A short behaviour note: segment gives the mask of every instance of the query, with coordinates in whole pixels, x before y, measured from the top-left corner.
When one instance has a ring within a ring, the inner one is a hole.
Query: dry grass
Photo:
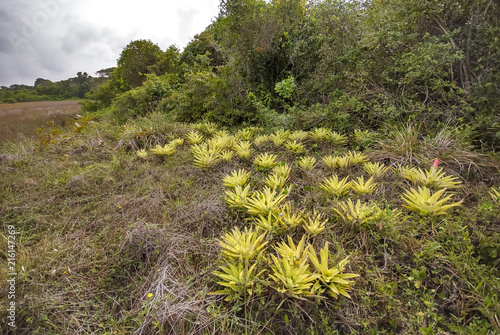
[[[0,142],[9,140],[12,141],[36,135],[36,129],[42,126],[47,122],[53,122],[58,126],[62,127],[77,114],[80,112],[81,107],[77,101],[44,101],[40,102],[27,102],[11,104],[0,104]]]

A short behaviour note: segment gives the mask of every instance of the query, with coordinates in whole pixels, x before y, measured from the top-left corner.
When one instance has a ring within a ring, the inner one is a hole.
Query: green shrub
[[[159,103],[165,96],[169,96],[173,91],[177,82],[177,77],[174,75],[166,75],[159,77],[155,75],[148,75],[147,79],[142,86],[119,95],[116,99],[113,100],[111,112],[117,118],[120,123],[124,123],[128,118],[133,117],[142,116],[155,110]]]
[[[203,119],[225,125],[234,125],[248,121],[253,118],[253,115],[248,113],[248,105],[242,92],[237,86],[224,68],[219,69],[219,73],[214,73],[210,68],[199,71],[190,73],[186,75],[186,81],[175,93],[161,101],[161,109],[166,112],[171,112],[174,116],[176,120],[183,122],[195,122]]]

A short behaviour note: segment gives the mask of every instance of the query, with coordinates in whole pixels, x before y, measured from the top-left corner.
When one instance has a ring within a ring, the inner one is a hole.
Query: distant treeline
[[[76,77],[65,80],[54,82],[41,78],[36,79],[33,86],[13,84],[9,87],[3,86],[0,87],[0,103],[32,102],[33,101],[53,101],[73,99],[83,98],[86,93],[102,84],[107,80],[109,75],[115,68],[102,69],[96,73],[97,77],[93,77],[85,72],[78,72]]]

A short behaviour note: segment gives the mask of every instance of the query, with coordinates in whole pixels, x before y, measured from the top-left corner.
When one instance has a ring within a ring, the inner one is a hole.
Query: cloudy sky
[[[33,85],[35,79],[39,77],[55,81],[63,80],[75,76],[78,71],[86,72],[93,76],[98,70],[114,66],[122,49],[131,41],[139,39],[150,39],[165,51],[172,43],[182,49],[194,35],[202,31],[210,24],[217,14],[219,0],[143,0],[139,1],[97,0],[2,0],[0,4],[0,85],[22,84]]]

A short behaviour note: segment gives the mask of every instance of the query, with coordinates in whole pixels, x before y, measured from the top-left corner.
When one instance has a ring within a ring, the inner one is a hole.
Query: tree
[[[122,52],[118,61],[118,66],[117,70],[120,76],[122,86],[126,90],[140,86],[146,80],[146,74],[150,73],[150,67],[156,64],[161,59],[162,51],[158,45],[149,40],[137,40],[129,43]]]
[[[115,69],[116,71],[116,67],[109,67],[111,68],[102,69],[96,72],[96,75],[101,78],[103,77],[108,78]]]
[[[194,37],[188,44],[183,51],[181,57],[181,61],[191,66],[196,62],[197,56],[202,55],[208,54],[210,61],[210,66],[215,67],[225,64],[225,57],[222,51],[221,47],[215,40],[212,35],[211,27],[201,33],[194,36]]]
[[[49,84],[53,83],[49,80],[41,78],[37,78],[34,83],[34,87],[36,88],[36,87],[45,83],[51,83]]]

